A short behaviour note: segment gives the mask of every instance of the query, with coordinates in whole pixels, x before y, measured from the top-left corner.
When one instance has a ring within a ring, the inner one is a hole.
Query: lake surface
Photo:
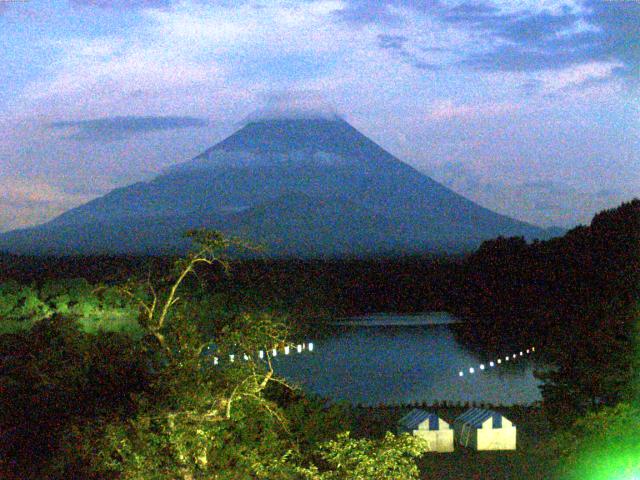
[[[457,321],[455,317],[440,312],[418,316],[390,315],[343,319],[333,325],[331,331],[308,339],[314,343],[314,351],[275,358],[275,368],[280,374],[304,388],[323,397],[368,405],[422,402],[430,403],[445,400],[455,402],[483,402],[502,405],[529,404],[540,399],[539,382],[533,375],[535,354],[519,357],[519,351],[530,347],[526,345],[515,345],[512,352],[504,352],[501,364],[491,368],[488,362],[497,359],[481,357],[469,351],[456,341],[451,324]],[[504,356],[518,353],[517,359],[504,362]],[[481,363],[486,364],[485,370],[478,369]],[[470,374],[469,367],[474,367],[476,373]],[[458,375],[464,369],[464,377]]]
[[[461,323],[459,319],[445,312],[434,312],[423,314],[389,314],[383,313],[364,316],[357,316],[337,319],[333,324],[339,326],[367,326],[371,327],[406,326],[437,325],[447,325]]]

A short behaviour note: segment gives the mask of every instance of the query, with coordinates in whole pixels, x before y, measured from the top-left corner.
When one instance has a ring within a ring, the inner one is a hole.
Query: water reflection
[[[524,357],[481,371],[476,367],[476,374],[468,375],[468,368],[482,363],[489,364],[490,358],[483,358],[467,350],[457,342],[449,326],[438,324],[434,325],[388,326],[334,326],[330,332],[313,339],[316,352],[279,358],[274,361],[276,370],[308,391],[337,400],[366,404],[386,404],[447,401],[452,402],[483,402],[495,404],[528,404],[540,399],[538,387],[539,381],[534,378],[531,358]],[[504,354],[518,352],[521,346],[515,346],[513,351]],[[463,368],[465,372],[464,378],[458,376]]]

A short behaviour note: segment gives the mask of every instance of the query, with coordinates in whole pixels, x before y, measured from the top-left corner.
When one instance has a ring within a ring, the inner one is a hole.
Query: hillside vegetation
[[[232,263],[225,255],[234,243],[216,231],[197,230],[190,233],[194,248],[186,257],[90,257],[36,258],[4,257],[0,301],[0,477],[10,479],[48,478],[141,479],[355,479],[442,478],[442,471],[501,479],[516,471],[528,478],[587,478],[584,472],[640,473],[638,444],[640,283],[640,200],[598,214],[590,225],[571,230],[562,238],[528,244],[521,238],[500,238],[486,242],[474,253],[465,257],[410,256],[395,258],[323,260],[255,260]],[[536,344],[549,367],[539,373],[544,382],[542,408],[516,413],[526,438],[519,453],[483,456],[461,451],[452,456],[421,456],[421,444],[408,437],[386,434],[395,420],[381,412],[370,412],[365,421],[358,410],[309,396],[275,375],[269,362],[256,359],[215,366],[211,357],[282,347],[303,328],[316,328],[331,316],[376,311],[418,311],[445,308],[468,319],[457,333],[469,347],[489,352],[508,344]]]

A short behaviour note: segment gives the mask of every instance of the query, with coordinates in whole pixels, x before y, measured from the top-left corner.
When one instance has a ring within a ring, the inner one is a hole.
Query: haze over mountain
[[[151,181],[138,183],[119,189],[67,212],[41,226],[10,232],[0,236],[0,250],[27,254],[168,253],[188,247],[181,235],[187,228],[202,227],[215,228],[263,243],[271,255],[357,255],[388,251],[415,252],[419,251],[452,252],[474,248],[483,240],[500,236],[522,235],[528,239],[549,237],[550,232],[490,211],[455,193],[396,158],[337,116],[315,115],[250,120],[243,128],[190,161],[171,168]]]

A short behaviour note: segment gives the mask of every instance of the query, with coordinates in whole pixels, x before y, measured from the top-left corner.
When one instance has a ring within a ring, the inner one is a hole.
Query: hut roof
[[[458,417],[457,417],[455,421],[469,424],[476,428],[481,428],[483,423],[489,418],[493,418],[493,428],[502,428],[502,414],[492,410],[473,408],[467,411]]]
[[[427,420],[429,421],[429,430],[439,430],[439,417],[434,413],[419,409],[413,409],[406,415],[400,419],[398,423],[409,430],[416,430],[421,424]]]

